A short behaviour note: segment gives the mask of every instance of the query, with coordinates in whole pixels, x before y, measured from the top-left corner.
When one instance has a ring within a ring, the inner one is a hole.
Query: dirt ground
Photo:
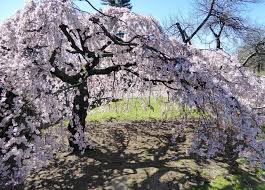
[[[55,160],[46,168],[37,173],[31,174],[27,179],[25,184],[21,189],[39,189],[43,190],[64,189],[86,190],[89,189],[124,190],[128,189],[159,190],[167,190],[190,189],[199,185],[204,185],[209,183],[218,176],[230,176],[227,165],[221,162],[205,160],[199,162],[187,155],[186,151],[190,143],[189,131],[186,131],[186,138],[179,138],[174,144],[171,140],[171,129],[180,124],[178,122],[168,121],[161,122],[155,121],[144,122],[118,122],[90,123],[86,130],[88,138],[93,139],[97,144],[95,150],[87,152],[83,155],[75,155],[68,152],[58,153]],[[252,180],[250,185],[261,182],[256,180]]]

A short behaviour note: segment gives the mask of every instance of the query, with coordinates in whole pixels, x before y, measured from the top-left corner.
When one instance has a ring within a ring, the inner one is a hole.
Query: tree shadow
[[[238,169],[237,173],[234,173],[233,175],[226,177],[221,177],[218,179],[216,179],[214,185],[209,183],[206,183],[202,185],[197,186],[193,186],[192,188],[189,189],[196,190],[209,190],[213,189],[228,190],[242,189],[257,190],[261,190],[265,189],[265,185],[263,181],[263,183],[258,179],[256,175],[251,174],[241,169]]]
[[[111,136],[105,140],[106,144],[99,147],[92,151],[87,151],[84,155],[78,154],[60,153],[50,165],[39,172],[32,173],[26,181],[24,185],[19,188],[24,189],[77,189],[81,190],[92,189],[121,189],[152,190],[161,189],[165,190],[174,189],[186,189],[193,186],[198,186],[209,183],[207,179],[201,175],[200,168],[203,167],[203,162],[200,162],[201,166],[196,163],[193,158],[187,155],[183,149],[187,142],[180,139],[179,142],[172,143],[168,137],[168,133],[169,129],[165,127],[163,131],[156,129],[155,123],[145,123],[123,124],[123,126],[130,135],[130,142],[125,144],[118,149],[114,150],[111,146],[110,148],[107,143],[111,141]],[[105,130],[102,127],[111,128],[110,127],[116,128],[116,126],[104,125],[101,127],[95,126],[93,127],[101,132]],[[155,141],[150,140],[155,139]]]
[[[139,169],[143,169],[146,175],[144,180],[139,183],[131,184],[131,189],[179,189],[179,185],[176,181],[164,182],[160,182],[160,178],[168,172],[172,171],[184,174],[186,177],[183,182],[190,180],[196,183],[204,179],[199,175],[190,173],[188,169],[180,169],[167,166],[167,162],[171,160],[168,158],[160,159],[165,155],[166,151],[169,147],[164,145],[164,147],[149,150],[149,152],[154,153],[154,160],[141,160],[140,154],[126,154],[122,158],[119,153],[104,152],[98,150],[82,155],[74,156],[78,159],[73,160],[65,159],[56,159],[52,167],[45,169],[51,172],[46,176],[50,175],[50,178],[42,179],[36,183],[35,179],[27,184],[27,189],[40,189],[44,188],[51,189],[94,189],[106,186],[106,184],[115,189],[127,189],[129,185],[124,183],[123,179],[118,177],[125,177],[133,174],[137,175]],[[154,173],[150,174],[145,168],[156,168]],[[181,156],[177,159],[184,159],[186,158]],[[54,176],[53,172],[54,168],[56,171]],[[40,174],[37,174],[33,177],[36,177]],[[88,164],[88,160],[92,159]]]

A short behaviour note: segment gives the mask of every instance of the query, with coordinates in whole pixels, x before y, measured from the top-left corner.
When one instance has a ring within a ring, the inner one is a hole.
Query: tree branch
[[[183,43],[186,43],[186,39],[188,38],[187,33],[186,34],[185,30],[183,30],[179,22],[177,23],[176,24],[177,28],[179,31],[181,35]],[[191,44],[190,40],[188,43],[191,45]]]
[[[240,69],[242,67],[245,67],[251,58],[252,58],[257,55],[257,52],[252,53],[250,56],[247,57],[247,58],[242,65],[241,67],[240,65]]]
[[[111,34],[106,28],[103,24],[101,24],[98,18],[93,17],[89,19],[89,20],[95,24],[97,24],[103,31],[106,36],[109,37],[109,38],[114,44],[122,46],[136,46],[139,44],[133,43],[131,41],[131,40],[128,42],[123,41],[122,39],[116,36]]]
[[[51,65],[54,69],[55,70],[50,71],[52,75],[53,75],[62,80],[62,81],[72,85],[74,85],[78,83],[79,78],[81,78],[81,76],[82,75],[78,74],[71,76],[68,75],[62,71],[56,66],[55,61],[57,53],[57,49],[55,50],[54,50],[49,61]]]
[[[205,24],[208,20],[212,14],[212,13],[215,3],[216,0],[212,0],[212,1],[209,12],[208,13],[206,17],[205,18],[197,28],[185,41],[185,43],[188,43],[197,33]]]
[[[139,73],[136,72],[129,69],[123,69],[126,71],[140,78],[145,81],[153,82],[154,83],[158,82],[162,83],[166,83],[170,84],[174,82],[173,80],[169,80],[155,79],[151,79],[143,77],[141,77]]]
[[[71,43],[71,47],[78,52],[78,53],[83,54],[82,50],[76,45],[75,41],[67,30],[68,28],[68,26],[63,24],[62,23],[59,27],[63,33],[66,37],[69,42]]]
[[[122,70],[126,70],[124,69],[132,66],[134,66],[137,64],[135,63],[128,63],[124,65],[116,65],[112,66],[102,69],[95,69],[88,71],[88,75],[90,76],[95,75],[104,75],[109,74],[113,72],[116,72]]]

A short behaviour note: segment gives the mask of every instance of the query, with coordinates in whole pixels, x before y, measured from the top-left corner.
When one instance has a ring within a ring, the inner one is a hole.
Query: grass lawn
[[[200,185],[202,186],[193,187],[190,189],[195,190],[264,190],[265,188],[265,183],[261,184],[257,184],[256,181],[257,180],[256,175],[261,175],[260,173],[254,174],[238,173],[239,174],[230,175],[229,177],[219,176],[218,176],[208,184]],[[264,171],[263,170],[263,175],[265,175]]]
[[[115,102],[110,102],[109,104],[94,109],[89,112],[88,115],[87,121],[109,121],[113,120],[120,121],[131,121],[152,120],[158,120],[179,119],[184,113],[190,118],[199,118],[200,114],[196,111],[191,109],[182,109],[174,103],[168,102],[166,98],[162,97],[156,98],[153,97],[149,98],[139,98],[123,99],[119,101]]]
[[[259,76],[265,77],[265,70],[263,71],[261,71],[256,74]]]

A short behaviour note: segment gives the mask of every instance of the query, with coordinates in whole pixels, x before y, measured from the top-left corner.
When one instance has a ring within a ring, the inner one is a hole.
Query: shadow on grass
[[[194,190],[264,190],[265,188],[265,183],[261,183],[261,181],[256,177],[258,176],[249,173],[241,169],[237,169],[237,172],[232,175],[228,176],[219,176],[210,183],[204,184],[205,185],[194,186],[189,189]]]
[[[129,143],[125,143],[116,150],[109,148],[111,146],[99,146],[96,150],[88,151],[82,155],[64,153],[58,156],[48,167],[37,173],[33,173],[27,180],[25,184],[21,189],[74,189],[78,190],[97,189],[111,189],[120,190],[124,189],[149,190],[158,190],[197,189],[218,189],[210,183],[209,179],[202,175],[201,170],[207,163],[203,161],[196,163],[191,157],[187,156],[183,148],[186,146],[186,139],[178,139],[177,143],[170,142],[169,134],[164,132],[159,131],[154,128],[146,129],[147,126],[138,126],[134,125],[127,126],[127,130],[135,136],[135,139],[131,138]],[[222,189],[230,189],[235,187],[229,186],[231,183],[221,185]],[[252,181],[250,185],[255,187],[257,183]],[[101,133],[103,130],[99,127],[98,129]],[[112,139],[104,139],[109,142]],[[233,178],[230,180],[242,180]],[[156,139],[156,141],[152,141],[149,139]],[[244,178],[241,182],[244,183]],[[248,183],[251,180],[247,179]],[[174,153],[174,160],[172,157]]]

